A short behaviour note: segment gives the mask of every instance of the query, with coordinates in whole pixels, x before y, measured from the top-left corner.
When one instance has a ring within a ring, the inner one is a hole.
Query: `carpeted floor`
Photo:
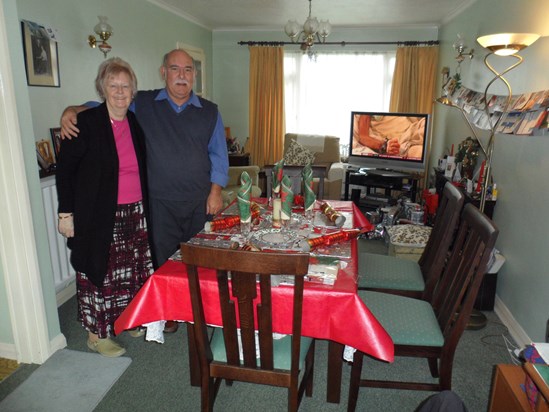
[[[189,385],[186,336],[185,327],[180,327],[178,332],[166,336],[166,343],[161,344],[146,342],[141,338],[135,339],[124,333],[117,338],[127,350],[126,356],[132,358],[132,363],[95,408],[94,412],[131,411],[150,412],[193,411],[200,409],[200,390]],[[486,312],[489,321],[486,328],[474,331],[466,331],[457,348],[453,373],[453,389],[463,400],[470,412],[479,412],[487,410],[493,366],[500,363],[512,363],[504,339],[510,339],[506,329],[493,312]],[[222,383],[215,406],[215,410],[224,412],[245,410],[266,412],[286,410],[286,391],[279,388],[235,382],[231,388]],[[359,395],[357,410],[392,412],[414,411],[422,401],[434,393],[362,388]],[[327,342],[317,341],[313,398],[303,398],[300,411],[346,411],[350,366],[345,364],[343,368],[342,397],[340,405],[326,403]],[[362,376],[389,376],[398,378],[413,375],[418,379],[431,381],[427,361],[420,359],[409,359],[398,358],[392,365],[366,358]],[[76,320],[76,302],[74,298],[59,308],[61,329],[67,339],[68,349],[87,352],[85,333]],[[28,368],[36,365],[23,365],[0,385],[0,401],[30,374]],[[373,245],[382,253],[383,243]]]

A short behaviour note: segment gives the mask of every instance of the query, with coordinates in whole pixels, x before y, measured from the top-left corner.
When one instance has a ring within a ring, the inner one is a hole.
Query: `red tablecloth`
[[[346,268],[340,269],[336,283],[332,286],[314,284],[306,282],[304,293],[302,335],[321,339],[332,340],[358,349],[365,353],[386,361],[392,362],[394,357],[394,347],[391,338],[357,295],[357,247],[356,240],[352,240],[352,256]],[[183,263],[170,260],[160,267],[149,279],[115,323],[116,333],[150,322],[170,319],[186,321],[193,321],[186,268]],[[202,268],[204,275],[200,283],[206,294],[203,298],[207,323],[214,325],[221,325],[221,319],[218,294],[215,284],[215,271]],[[280,286],[273,289],[273,307],[279,309],[273,320],[273,331],[286,334],[290,333],[290,310],[288,304],[292,295],[292,286]],[[354,227],[366,227],[370,224],[352,202],[330,201],[335,209],[353,211]]]

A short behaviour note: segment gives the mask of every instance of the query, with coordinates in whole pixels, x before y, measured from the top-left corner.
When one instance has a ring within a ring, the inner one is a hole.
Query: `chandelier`
[[[294,18],[288,21],[284,28],[285,33],[290,37],[292,43],[301,43],[301,50],[307,53],[310,58],[315,58],[315,53],[312,48],[315,43],[325,43],[326,39],[330,34],[332,29],[331,25],[328,20],[322,20],[319,22],[317,18],[311,16],[312,0],[309,0],[309,13],[307,19],[301,27]]]

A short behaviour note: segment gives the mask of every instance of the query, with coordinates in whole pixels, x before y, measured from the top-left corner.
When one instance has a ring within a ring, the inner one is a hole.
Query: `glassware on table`
[[[240,225],[240,230],[242,235],[244,236],[248,236],[250,234],[252,223],[251,225],[251,221],[247,222],[242,222],[241,220]]]
[[[288,232],[290,229],[292,220],[291,217],[289,219],[283,218],[281,218],[281,231],[284,232]]]
[[[306,223],[309,225],[312,225],[314,218],[314,206],[313,208],[307,209],[305,210],[304,214]]]

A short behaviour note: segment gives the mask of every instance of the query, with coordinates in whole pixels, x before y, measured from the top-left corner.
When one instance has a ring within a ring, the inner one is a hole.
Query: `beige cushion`
[[[341,167],[332,173],[333,165],[340,165],[340,160],[339,137],[324,135],[308,135],[304,134],[286,133],[284,143],[284,153],[287,152],[291,144],[295,141],[307,149],[314,154],[314,158],[313,165],[318,166],[325,166],[327,169],[327,178],[324,183],[324,199],[331,199],[340,200],[342,195],[342,183],[344,174]]]
[[[295,165],[299,166],[301,165],[305,165],[309,163],[313,163],[315,158],[315,154],[295,141],[292,141],[290,145],[286,151],[284,155],[284,165]]]
[[[335,162],[339,162],[340,158],[339,137],[319,135],[304,135],[292,133],[288,133],[285,135],[284,148],[284,152],[286,152],[293,141],[297,141],[301,145],[315,154],[314,165],[324,164],[329,165]],[[316,141],[315,144],[311,146],[307,146],[306,142]],[[310,138],[316,138],[313,140]]]

